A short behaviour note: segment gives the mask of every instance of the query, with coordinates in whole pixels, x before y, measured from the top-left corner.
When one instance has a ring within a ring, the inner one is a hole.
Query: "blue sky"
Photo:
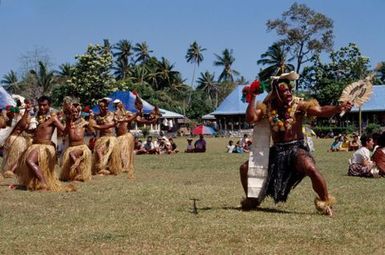
[[[125,38],[134,43],[146,41],[155,56],[167,58],[189,83],[191,79],[193,66],[185,62],[185,56],[188,46],[195,40],[203,47],[207,49],[204,53],[204,60],[197,72],[214,71],[217,78],[222,69],[213,66],[216,54],[220,55],[225,48],[232,49],[235,58],[234,69],[240,72],[246,79],[252,80],[261,68],[256,63],[260,56],[277,38],[274,32],[266,32],[266,20],[281,17],[282,12],[286,11],[294,1],[280,0],[259,1],[253,0],[189,0],[82,0],[0,0],[0,77],[12,69],[18,71],[21,66],[20,56],[36,48],[46,49],[54,68],[65,62],[74,63],[74,55],[83,53],[89,43],[101,43],[105,37],[113,44]],[[379,0],[353,0],[347,1],[319,0],[317,1],[297,1],[333,19],[334,23],[335,40],[334,49],[345,46],[350,42],[355,42],[361,50],[362,54],[370,58],[372,66],[381,61],[385,61],[385,28],[383,16],[385,1]]]

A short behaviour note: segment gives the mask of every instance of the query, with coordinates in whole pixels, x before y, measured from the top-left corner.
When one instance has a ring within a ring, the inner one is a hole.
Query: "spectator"
[[[353,140],[349,142],[349,151],[357,151],[355,150],[359,149],[360,146],[359,137],[357,134],[353,134]]]
[[[372,157],[373,162],[375,163],[380,175],[383,176],[385,176],[385,132],[383,132],[380,136],[378,140],[378,146],[379,146],[375,152],[374,153]]]
[[[227,149],[227,153],[233,153],[234,149],[235,149],[235,145],[234,145],[232,140],[231,139],[226,147]]]
[[[154,154],[156,153],[156,149],[153,142],[152,141],[152,136],[148,136],[146,141],[147,142],[143,144],[142,148],[138,151],[137,152],[138,156],[140,154]]]
[[[345,134],[344,134],[341,140],[342,140],[341,146],[340,147],[338,151],[348,151],[349,149],[350,140],[349,139],[347,135]]]
[[[241,138],[240,143],[240,145],[242,148],[247,147],[247,144],[250,139],[248,138],[248,134],[244,134],[243,138]]]
[[[205,152],[206,150],[206,140],[205,142],[204,137],[201,133],[201,135],[199,135],[199,139],[194,143],[194,152]]]
[[[343,141],[342,139],[343,139],[342,135],[340,133],[339,135],[335,137],[334,141],[331,145],[329,151],[330,151],[334,152],[339,150]]]
[[[192,153],[194,152],[194,148],[192,144],[193,139],[191,138],[187,138],[187,147],[185,151],[185,153]]]
[[[171,152],[174,153],[178,153],[179,151],[177,148],[177,146],[175,142],[174,143],[173,138],[170,137],[168,140],[169,140],[171,147]]]
[[[375,163],[371,159],[370,154],[372,153],[369,151],[373,150],[374,144],[372,137],[364,135],[361,138],[362,147],[353,153],[352,159],[350,159],[349,163],[348,176],[369,177],[379,177],[379,171],[376,167]]]
[[[238,141],[235,146],[234,151],[233,149],[233,153],[243,153],[243,148],[241,146],[240,141]]]

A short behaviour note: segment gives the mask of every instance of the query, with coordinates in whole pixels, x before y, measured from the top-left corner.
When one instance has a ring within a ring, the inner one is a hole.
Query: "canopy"
[[[136,108],[135,107],[135,102],[136,96],[130,91],[116,91],[111,94],[111,95],[107,96],[112,99],[113,102],[115,99],[119,99],[124,105],[126,109],[127,110],[133,112],[137,112]],[[143,105],[143,109],[144,113],[149,113],[153,110],[154,106],[153,106],[147,102],[142,99]],[[95,113],[99,113],[99,109],[98,105],[95,105],[92,109]],[[115,111],[114,107],[112,102],[111,102],[108,107],[109,111]]]
[[[200,125],[193,129],[192,134],[197,135],[203,134],[204,135],[212,135],[216,133],[214,129],[210,127],[202,125]]]

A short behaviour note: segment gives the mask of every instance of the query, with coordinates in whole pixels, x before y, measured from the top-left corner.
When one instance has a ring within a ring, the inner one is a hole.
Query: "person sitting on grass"
[[[342,142],[340,147],[338,151],[346,151],[346,153],[349,149],[350,140],[349,139],[347,135],[345,133],[342,138]]]
[[[373,150],[374,144],[372,137],[364,134],[361,138],[361,142],[362,146],[361,148],[354,152],[352,157],[349,161],[348,176],[366,177],[379,177],[379,171],[376,166],[376,165],[371,159],[371,150]]]
[[[240,141],[238,141],[235,146],[234,151],[233,149],[233,153],[243,153],[243,149],[240,144]]]
[[[148,136],[146,141],[147,142],[143,144],[140,150],[137,151],[137,155],[146,154],[154,154],[156,153],[156,149],[153,142],[152,141],[152,136]]]
[[[227,149],[227,153],[233,153],[234,149],[235,149],[235,145],[234,145],[232,140],[231,139],[226,147]]]
[[[205,142],[204,137],[201,133],[201,135],[199,135],[199,139],[194,143],[194,152],[206,152],[206,140]]]
[[[177,146],[173,139],[173,138],[170,137],[168,140],[169,140],[171,147],[171,152],[174,153],[178,153],[179,151],[177,148]]]
[[[349,151],[357,151],[355,150],[359,149],[360,146],[359,137],[357,134],[353,134],[353,140],[350,141],[349,146]]]
[[[185,151],[185,153],[193,153],[194,151],[194,146],[192,144],[193,139],[191,138],[187,138],[187,147]]]
[[[385,176],[385,132],[383,132],[380,136],[378,140],[378,147],[377,149],[372,156],[372,160],[376,165],[380,175],[383,176]]]
[[[341,146],[343,141],[342,139],[343,139],[341,134],[339,134],[339,135],[335,137],[334,141],[331,145],[329,150],[328,151],[334,152],[339,151],[339,150]]]

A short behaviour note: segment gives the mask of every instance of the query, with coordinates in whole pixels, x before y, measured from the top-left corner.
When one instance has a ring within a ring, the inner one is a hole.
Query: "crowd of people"
[[[354,151],[358,149],[361,145],[359,137],[356,133],[353,133],[351,139],[347,134],[341,135],[343,134],[340,134],[334,138],[334,140],[329,149],[330,152],[347,151]]]
[[[135,138],[134,152],[136,155],[149,154],[171,154],[178,153],[180,149],[177,149],[177,145],[174,141],[172,137],[160,136],[154,142],[152,136],[148,136],[144,144],[139,138]],[[198,139],[193,143],[193,138],[187,138],[187,145],[184,151],[186,153],[201,153],[206,152],[206,142],[203,135],[200,135]]]
[[[244,136],[238,141],[234,144],[233,140],[231,140],[229,141],[227,146],[226,147],[226,152],[229,153],[246,153],[250,152],[250,147],[252,143],[251,139],[249,139],[248,134],[244,134]]]

